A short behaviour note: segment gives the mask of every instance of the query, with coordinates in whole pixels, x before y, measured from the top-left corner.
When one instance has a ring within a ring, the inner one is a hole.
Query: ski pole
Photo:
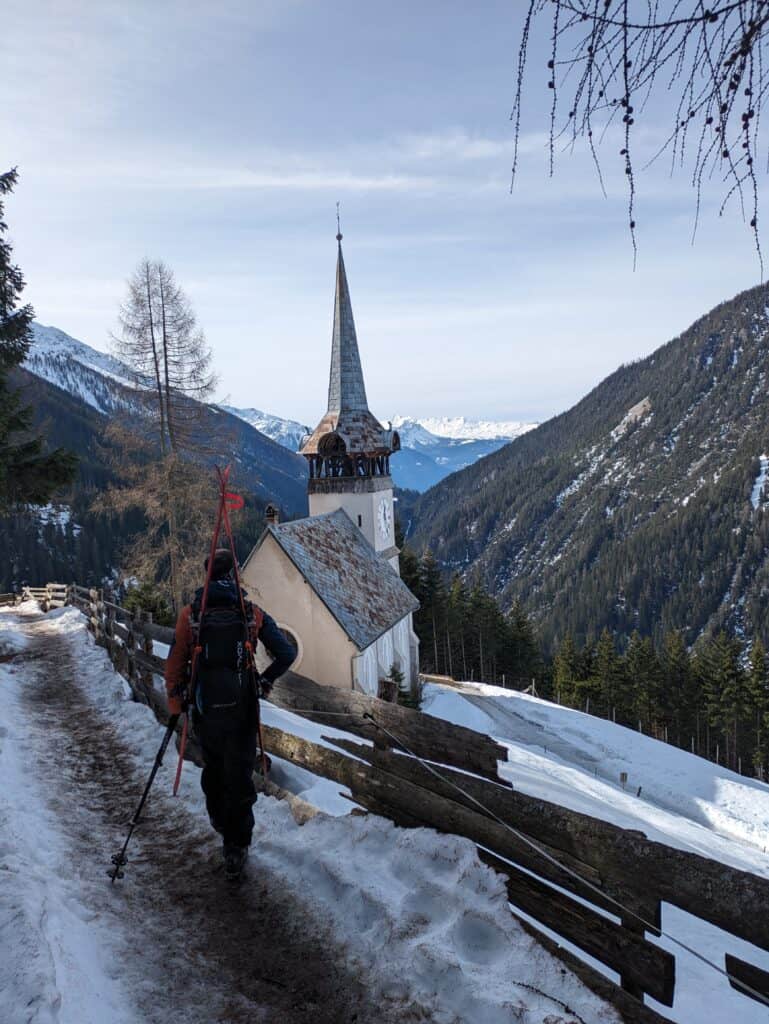
[[[170,716],[164,736],[154,762],[149,778],[130,824],[129,830],[121,850],[110,858],[115,868],[108,871],[112,884],[118,878],[122,878],[124,873],[121,869],[127,864],[126,850],[134,830],[140,820],[140,816],[157,772],[162,764],[164,755],[175,730],[179,715]]]
[[[179,748],[179,753],[176,772],[172,791],[173,796],[177,796],[179,789],[186,746],[188,734],[189,712],[185,714]]]

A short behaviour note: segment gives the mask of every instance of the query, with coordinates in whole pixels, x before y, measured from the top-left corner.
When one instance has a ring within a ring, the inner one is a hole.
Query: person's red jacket
[[[181,714],[183,710],[181,698],[179,694],[187,679],[188,668],[192,653],[192,633],[190,623],[191,605],[187,605],[182,610],[176,623],[174,640],[170,648],[166,661],[165,674],[168,708],[170,715]]]

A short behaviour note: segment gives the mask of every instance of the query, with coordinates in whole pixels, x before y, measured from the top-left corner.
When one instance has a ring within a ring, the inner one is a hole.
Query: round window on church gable
[[[281,623],[277,623],[278,627],[284,635],[293,645],[297,651],[297,655],[291,666],[291,670],[296,670],[301,663],[303,655],[303,646],[299,637],[291,628]]]

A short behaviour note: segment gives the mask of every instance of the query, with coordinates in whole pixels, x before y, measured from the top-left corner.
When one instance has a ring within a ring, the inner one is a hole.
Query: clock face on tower
[[[377,516],[378,528],[382,539],[386,540],[390,537],[392,522],[392,511],[388,499],[382,499],[379,504]]]

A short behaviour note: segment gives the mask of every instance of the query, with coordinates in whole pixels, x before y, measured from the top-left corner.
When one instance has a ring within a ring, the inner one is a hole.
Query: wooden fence
[[[487,736],[431,716],[356,692],[319,685],[289,672],[275,685],[270,701],[308,719],[349,733],[359,739],[323,738],[333,749],[270,726],[264,728],[265,747],[270,753],[347,787],[353,802],[404,827],[427,827],[468,838],[477,845],[481,859],[506,877],[510,904],[526,929],[577,972],[588,985],[615,1004],[623,1018],[633,1024],[668,1020],[643,1004],[644,994],[669,1007],[674,1003],[675,956],[646,937],[660,936],[662,902],[666,902],[769,951],[769,880],[648,839],[642,834],[519,792],[497,775],[498,762],[506,760],[506,749]],[[46,608],[68,603],[83,611],[97,643],[106,648],[115,667],[127,679],[136,699],[151,706],[160,721],[168,719],[163,690],[152,679],[164,669],[165,659],[154,652],[154,643],[170,645],[174,630],[153,623],[151,614],[135,614],[106,599],[101,590],[51,584],[28,592]],[[769,976],[756,966],[728,955],[722,965],[735,979],[769,996]],[[551,932],[617,973],[621,979],[619,987],[549,937]]]

